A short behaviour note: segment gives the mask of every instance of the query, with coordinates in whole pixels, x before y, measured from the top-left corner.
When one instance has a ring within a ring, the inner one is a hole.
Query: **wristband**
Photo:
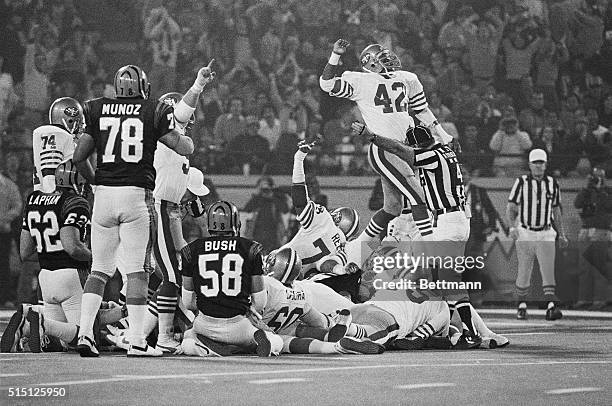
[[[338,54],[334,52],[333,51],[329,59],[328,64],[336,66],[339,64],[340,58],[340,54]]]
[[[190,91],[194,91],[192,92],[199,94],[203,92],[204,86],[199,85],[196,80],[190,89]]]

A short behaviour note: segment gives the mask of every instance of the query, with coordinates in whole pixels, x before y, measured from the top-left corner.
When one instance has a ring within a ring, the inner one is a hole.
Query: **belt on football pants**
[[[551,225],[547,225],[539,227],[533,227],[522,224],[522,227],[531,231],[542,231],[549,230],[551,227]]]
[[[460,211],[464,211],[464,206],[462,205],[460,206],[455,206],[448,208],[438,209],[434,211],[435,215],[438,216],[448,213]]]

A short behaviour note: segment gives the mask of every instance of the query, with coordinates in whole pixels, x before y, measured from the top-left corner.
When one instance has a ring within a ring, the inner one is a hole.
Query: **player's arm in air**
[[[62,217],[63,221],[60,230],[60,239],[63,247],[67,254],[77,261],[91,261],[91,252],[83,241],[81,241],[81,235],[84,235],[87,224],[90,219],[90,214],[88,202],[83,197],[75,197],[66,201],[62,210]]]
[[[215,59],[212,59],[206,67],[201,68],[198,72],[197,78],[192,86],[185,94],[181,100],[174,107],[174,116],[177,122],[184,128],[194,113],[200,96],[205,87],[215,79],[216,72],[212,71],[211,67]]]
[[[422,85],[415,74],[409,74],[413,76],[406,83],[408,94],[408,104],[422,124],[431,129],[433,135],[437,141],[443,144],[447,144],[453,141],[453,137],[447,133],[429,108]]]
[[[320,88],[332,96],[344,98],[352,99],[354,95],[354,88],[349,81],[347,81],[345,77],[335,77],[335,73],[340,61],[341,56],[345,53],[349,43],[347,40],[339,39],[334,43],[331,56],[323,71],[319,81]]]
[[[351,126],[354,133],[363,137],[380,148],[397,156],[409,164],[412,169],[415,169],[415,149],[404,144],[396,140],[384,137],[381,137],[371,132],[366,125],[358,122],[353,122]]]

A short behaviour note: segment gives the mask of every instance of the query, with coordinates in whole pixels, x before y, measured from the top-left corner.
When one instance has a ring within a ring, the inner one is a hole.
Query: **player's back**
[[[339,228],[335,224],[330,214],[324,207],[313,202],[309,201],[307,205],[298,216],[301,227],[291,241],[282,246],[293,248],[297,252],[301,259],[302,263],[302,274],[314,269],[320,260],[331,255],[340,255],[345,265],[344,245],[346,242],[346,238]]]
[[[403,142],[408,128],[414,127],[414,121],[408,113],[409,97],[414,93],[411,89],[412,75],[416,80],[416,75],[403,71],[391,72],[387,74],[382,74],[366,72],[351,72],[347,71],[341,76],[353,87],[353,95],[350,99],[356,102],[365,123],[372,132],[381,136],[395,139]]]
[[[153,190],[155,186],[155,170],[153,164],[158,139],[173,129],[172,107],[156,100],[133,98],[111,99],[105,97],[91,100],[84,103],[84,113],[86,126],[85,131],[94,138],[97,153],[96,184],[108,186],[135,186]]]
[[[245,315],[250,306],[250,296],[252,292],[252,276],[262,274],[261,246],[257,243],[242,237],[217,236],[197,239],[188,245],[191,253],[191,261],[184,266],[184,275],[193,277],[198,309],[205,315],[218,318],[229,318],[239,315]]]
[[[267,300],[262,321],[276,333],[289,331],[294,323],[303,315],[309,311],[311,306],[307,299],[305,291],[299,286],[290,287],[283,285],[280,281],[268,276],[264,276],[264,282],[267,293]]]
[[[23,220],[22,229],[28,231],[35,240],[38,258],[41,269],[53,270],[69,268],[82,269],[87,269],[88,263],[75,260],[64,250],[60,237],[60,229],[65,226],[74,226],[79,229],[81,242],[85,242],[89,223],[89,206],[87,201],[70,190],[61,190],[51,193],[44,193],[40,191],[34,191],[27,197]]]
[[[41,190],[48,193],[55,191],[55,170],[60,163],[72,157],[75,148],[74,137],[64,127],[53,124],[48,124],[36,128],[33,132],[32,137],[33,155],[35,171],[34,172],[34,190]]]
[[[187,187],[187,182],[190,164],[188,158],[179,154],[162,143],[158,143],[154,158],[154,167],[156,172],[155,187],[153,194],[155,198],[172,202],[179,203]]]
[[[312,305],[319,312],[330,317],[335,316],[337,311],[348,308],[354,304],[350,300],[339,294],[329,287],[321,283],[314,282],[309,280],[301,280],[294,283],[294,287],[299,287],[304,290]]]

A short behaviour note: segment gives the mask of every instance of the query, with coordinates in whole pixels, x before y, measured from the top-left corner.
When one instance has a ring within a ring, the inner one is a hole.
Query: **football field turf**
[[[51,405],[58,404],[81,405],[303,405],[417,405],[421,404],[476,405],[612,405],[612,318],[584,319],[568,316],[556,322],[545,322],[542,316],[532,316],[528,321],[516,321],[507,316],[482,315],[493,330],[507,335],[511,342],[509,347],[493,350],[390,352],[376,356],[341,356],[287,355],[266,359],[250,356],[219,358],[204,358],[167,356],[162,359],[129,359],[119,353],[107,353],[96,359],[81,359],[77,353],[0,354],[0,405]],[[63,387],[67,395],[62,398],[9,397],[9,388]]]

